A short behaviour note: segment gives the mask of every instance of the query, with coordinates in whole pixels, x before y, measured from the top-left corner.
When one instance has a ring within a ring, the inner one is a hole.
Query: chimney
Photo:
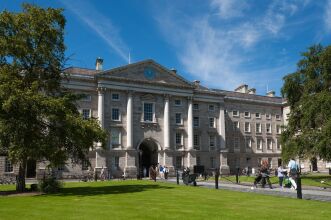
[[[171,71],[175,73],[177,73],[177,70],[175,68],[171,68]]]
[[[248,90],[248,94],[256,94],[256,89],[255,88],[251,88]]]
[[[200,85],[200,81],[198,80],[194,80],[193,82],[196,87],[199,87]]]
[[[275,95],[275,91],[271,90],[269,91],[265,94],[269,97],[274,97]]]
[[[248,93],[248,85],[247,84],[243,84],[239,86],[233,91],[243,93]]]
[[[103,63],[103,59],[99,57],[96,59],[96,70],[102,71],[103,67],[102,68]]]

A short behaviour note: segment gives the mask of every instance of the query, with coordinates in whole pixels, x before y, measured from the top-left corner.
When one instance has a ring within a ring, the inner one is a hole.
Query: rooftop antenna
[[[131,59],[130,50],[129,53],[128,63],[131,64]]]
[[[267,83],[266,87],[267,91],[265,92],[268,93],[269,92],[268,85]]]

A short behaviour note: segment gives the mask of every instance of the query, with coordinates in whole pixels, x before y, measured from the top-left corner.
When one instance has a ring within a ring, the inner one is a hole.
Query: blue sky
[[[300,53],[306,50],[309,46],[319,43],[325,46],[331,44],[331,0],[179,0],[175,1],[165,0],[100,0],[96,1],[88,0],[73,1],[67,0],[35,0],[26,2],[34,3],[43,7],[60,7],[65,9],[64,13],[67,19],[66,34],[65,39],[67,47],[68,66],[76,66],[90,68],[94,68],[95,58],[101,56],[104,60],[104,69],[116,67],[127,64],[131,53],[131,63],[147,59],[153,59],[157,62],[169,68],[176,68],[181,75],[189,80],[200,80],[202,84],[214,88],[230,90],[243,83],[257,89],[257,93],[263,95],[268,90],[274,89],[279,96],[283,76],[295,71],[297,62],[300,58]],[[0,10],[19,11],[22,1],[16,0],[1,0],[0,5]]]

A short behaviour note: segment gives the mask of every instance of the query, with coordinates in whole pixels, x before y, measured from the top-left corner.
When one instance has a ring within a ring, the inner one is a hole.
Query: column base
[[[226,175],[230,174],[230,169],[228,165],[223,165],[221,166],[220,167],[220,174]]]

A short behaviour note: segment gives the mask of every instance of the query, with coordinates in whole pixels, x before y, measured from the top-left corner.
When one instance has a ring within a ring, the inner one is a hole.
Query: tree
[[[282,134],[282,146],[283,144],[282,155],[286,161],[291,157],[297,157],[305,159],[311,159],[318,156],[322,159],[329,161],[331,160],[331,46],[324,47],[320,45],[316,45],[309,48],[307,52],[302,53],[303,58],[297,63],[297,71],[284,77],[284,84],[282,88],[282,94],[287,99],[287,103],[290,108],[290,112],[288,124]]]
[[[62,73],[65,60],[64,30],[65,20],[61,9],[43,8],[23,3],[23,11],[19,13],[13,13],[6,11],[0,12],[0,139],[0,152],[6,152],[13,163],[19,165],[19,171],[16,189],[21,192],[25,190],[25,174],[27,159],[42,160],[48,160],[51,166],[63,165],[69,158],[74,163],[82,162],[95,142],[105,142],[105,133],[100,127],[96,119],[83,120],[76,107],[76,103],[82,96],[76,95],[65,89],[61,83],[67,76]]]

